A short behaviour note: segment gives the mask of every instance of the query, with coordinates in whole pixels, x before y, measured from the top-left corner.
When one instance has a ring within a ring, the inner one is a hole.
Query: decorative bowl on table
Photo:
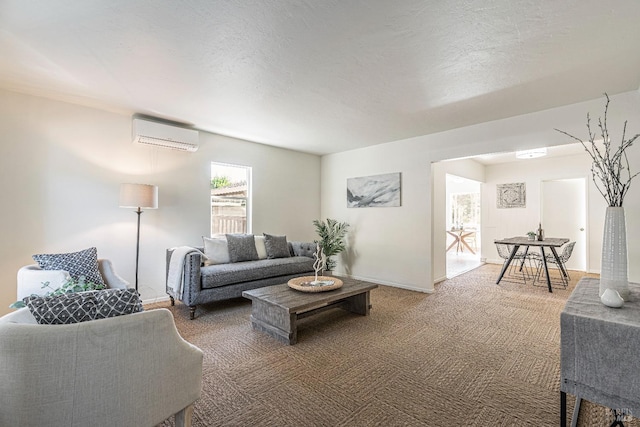
[[[291,279],[286,284],[293,289],[304,292],[322,292],[340,288],[344,284],[341,280],[334,277],[326,276],[318,276],[316,281],[315,276],[305,276]]]

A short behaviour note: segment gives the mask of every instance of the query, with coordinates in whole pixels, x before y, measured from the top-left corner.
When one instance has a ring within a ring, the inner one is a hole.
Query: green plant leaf
[[[339,222],[335,219],[327,218],[326,222],[319,220],[314,220],[313,223],[316,228],[316,232],[320,238],[319,242],[323,252],[326,257],[326,266],[327,270],[333,270],[337,262],[330,257],[337,255],[345,250],[345,245],[344,238],[348,230],[349,224],[345,222]]]

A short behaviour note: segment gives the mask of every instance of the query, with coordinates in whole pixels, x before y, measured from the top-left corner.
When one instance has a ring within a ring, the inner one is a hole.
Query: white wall
[[[602,115],[604,104],[605,98],[434,134],[322,157],[322,216],[336,218],[355,225],[349,237],[353,243],[352,250],[346,254],[338,269],[358,277],[424,291],[433,291],[435,254],[433,248],[442,246],[432,236],[432,183],[431,162],[491,153],[558,145],[573,142],[553,129],[559,128],[579,136],[585,135],[586,114],[590,111],[593,118]],[[345,201],[346,178],[378,174],[389,172],[402,172],[402,206],[398,208],[379,208],[347,209]],[[640,184],[637,180],[629,192],[625,203],[629,251],[629,279],[640,282],[640,263],[634,261],[640,257]],[[610,97],[609,124],[612,135],[620,135],[623,121],[629,119],[627,135],[640,132],[640,93],[635,91]],[[634,171],[640,170],[640,152],[636,143],[628,154]],[[584,176],[589,173],[588,169],[583,171]]]
[[[429,273],[429,259],[423,258],[431,243],[426,237],[430,234],[430,218],[422,214],[429,209],[429,180],[425,173],[427,165],[421,157],[408,155],[401,144],[392,143],[322,157],[322,217],[346,221],[351,225],[347,238],[347,251],[337,258],[338,264],[336,272],[379,283],[385,283],[418,290],[424,287],[421,282]],[[346,178],[367,176],[401,171],[401,207],[346,208]]]
[[[320,157],[200,132],[200,150],[193,154],[135,145],[131,143],[131,116],[120,114],[0,90],[0,193],[3,199],[0,214],[0,234],[5,242],[0,247],[0,315],[10,311],[7,306],[16,299],[16,272],[21,266],[32,263],[31,254],[74,251],[93,246],[97,246],[99,257],[112,259],[119,274],[134,284],[136,216],[131,209],[118,208],[119,184],[127,181],[159,185],[159,209],[145,211],[142,215],[139,284],[142,298],[146,300],[165,297],[165,249],[176,245],[201,245],[201,235],[208,235],[210,228],[209,184],[211,160],[253,167],[253,233],[286,234],[292,240],[312,240],[316,237],[312,221],[320,215]]]
[[[542,181],[575,178],[587,178],[587,229],[588,233],[587,246],[587,264],[589,272],[599,272],[604,218],[606,203],[594,186],[589,174],[591,160],[586,152],[577,155],[526,160],[496,165],[486,166],[486,180],[482,192],[483,202],[482,219],[482,253],[488,262],[502,263],[493,242],[497,239],[514,236],[523,236],[529,231],[536,231],[540,221],[541,209],[541,195]],[[496,184],[524,182],[526,186],[526,208],[499,209],[496,206]],[[552,202],[557,208],[560,215],[565,201],[561,198]]]

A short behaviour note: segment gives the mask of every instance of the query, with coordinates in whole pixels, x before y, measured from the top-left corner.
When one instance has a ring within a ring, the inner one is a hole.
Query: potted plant
[[[528,240],[532,241],[535,240],[537,235],[536,232],[530,231],[526,233],[528,237]]]
[[[631,182],[640,172],[632,174],[626,151],[640,135],[640,133],[626,140],[626,133],[627,121],[624,122],[621,139],[619,145],[612,144],[607,125],[607,114],[610,100],[605,92],[606,102],[603,118],[598,119],[598,131],[592,132],[590,114],[587,112],[587,127],[589,138],[585,141],[559,129],[554,129],[580,142],[592,159],[591,173],[594,184],[604,198],[608,205],[605,217],[605,221],[602,252],[600,285],[599,290],[600,297],[608,287],[615,290],[627,301],[629,296],[628,281],[626,229],[623,202],[630,187]]]
[[[336,261],[330,257],[339,254],[345,250],[345,245],[344,238],[348,230],[349,224],[345,222],[339,222],[334,219],[327,218],[326,222],[319,220],[314,220],[313,223],[316,227],[316,231],[321,240],[315,241],[320,244],[320,245],[324,259],[325,270],[332,271],[336,265]]]

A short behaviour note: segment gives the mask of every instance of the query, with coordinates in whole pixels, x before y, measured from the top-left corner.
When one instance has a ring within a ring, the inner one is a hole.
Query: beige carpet
[[[551,295],[545,287],[506,282],[494,284],[500,268],[495,265],[487,265],[437,285],[434,295],[381,286],[371,293],[373,308],[368,318],[334,310],[303,319],[296,346],[286,346],[266,335],[252,330],[249,323],[250,301],[241,299],[199,307],[196,320],[188,321],[188,309],[183,305],[156,304],[173,310],[178,329],[184,338],[204,350],[203,395],[195,407],[194,426],[559,426],[559,315],[580,274],[575,271],[568,289],[556,289]],[[610,426],[612,418],[608,410],[586,402],[580,413],[579,426]],[[640,426],[635,419],[624,424],[629,427]],[[573,410],[573,399],[569,396],[569,408]]]

